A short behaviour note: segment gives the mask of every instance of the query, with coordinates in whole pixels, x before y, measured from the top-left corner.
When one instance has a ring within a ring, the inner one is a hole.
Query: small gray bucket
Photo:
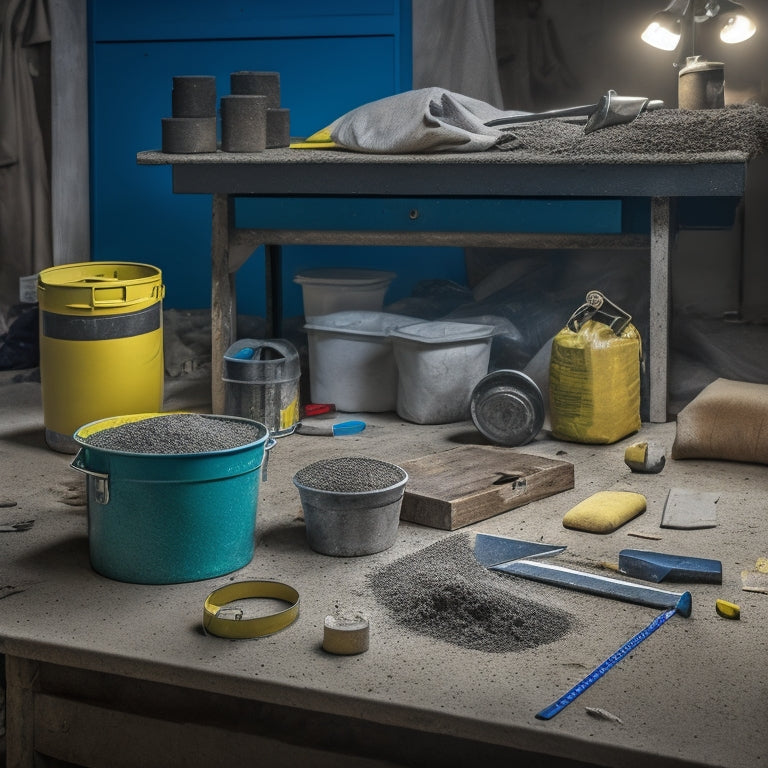
[[[225,384],[225,414],[254,420],[266,425],[272,437],[280,437],[293,433],[299,420],[299,391],[300,363],[297,350],[289,341],[282,339],[259,340],[243,339],[231,345],[225,353],[223,364],[223,380]]]
[[[396,465],[374,459],[357,457],[344,457],[318,461],[302,469],[294,475],[293,481],[299,492],[304,514],[308,542],[311,549],[321,554],[343,557],[366,555],[384,551],[393,545],[397,535],[401,505],[408,477],[406,471]]]

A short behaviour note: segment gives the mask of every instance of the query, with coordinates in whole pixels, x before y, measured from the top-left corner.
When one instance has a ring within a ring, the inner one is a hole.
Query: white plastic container
[[[306,270],[295,275],[294,282],[302,286],[303,305],[305,318],[308,322],[316,317],[349,310],[382,311],[385,294],[396,274],[392,272],[363,269],[342,269],[328,268],[322,269]]]
[[[365,311],[343,311],[313,318],[305,327],[308,337],[310,392],[312,401],[320,403],[334,403],[338,411],[355,412],[373,412],[394,411],[397,397],[397,374],[389,332],[397,327],[415,323],[417,318],[381,312]]]
[[[401,418],[420,424],[437,424],[457,422],[470,419],[470,403],[474,387],[487,374],[494,326],[442,321],[432,321],[403,326],[391,332],[394,356],[398,373],[396,411]]]

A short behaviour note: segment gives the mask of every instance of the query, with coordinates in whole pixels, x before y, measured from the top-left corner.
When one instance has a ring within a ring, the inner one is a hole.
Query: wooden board
[[[516,452],[505,447],[463,446],[400,464],[409,476],[401,508],[400,519],[446,530],[454,530],[574,487],[574,469],[572,463]]]

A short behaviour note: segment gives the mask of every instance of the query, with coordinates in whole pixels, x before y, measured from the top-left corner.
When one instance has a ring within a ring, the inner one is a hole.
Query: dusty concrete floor
[[[359,435],[342,439],[294,435],[280,440],[270,456],[269,478],[260,491],[256,554],[251,564],[234,574],[239,578],[272,578],[292,584],[302,593],[302,615],[296,626],[260,642],[270,657],[269,670],[247,685],[275,685],[277,704],[295,700],[296,670],[304,706],[355,718],[363,711],[379,723],[410,724],[418,720],[426,730],[547,754],[560,766],[574,760],[605,766],[692,765],[752,768],[768,761],[768,691],[764,669],[768,595],[743,591],[739,574],[768,553],[768,467],[715,461],[668,461],[661,474],[632,474],[623,462],[624,450],[638,435],[608,447],[561,443],[544,432],[530,445],[518,450],[574,463],[575,488],[463,529],[568,545],[559,563],[590,570],[603,561],[614,561],[621,548],[651,549],[722,560],[723,585],[662,585],[675,591],[692,590],[695,611],[689,620],[676,617],[551,722],[535,721],[534,712],[557,698],[654,618],[656,610],[513,579],[516,592],[577,615],[579,629],[553,644],[515,654],[472,651],[406,629],[372,595],[365,582],[371,571],[450,535],[447,531],[401,522],[397,543],[385,553],[361,558],[329,558],[308,550],[299,500],[290,478],[300,468],[322,456],[362,454],[398,463],[462,445],[487,444],[470,423],[423,427],[403,422],[393,414],[363,415],[369,427]],[[121,618],[115,604],[154,602],[163,588],[118,584],[89,571],[85,546],[87,519],[83,479],[68,466],[72,457],[50,451],[44,442],[40,384],[23,373],[0,373],[0,459],[3,475],[1,523],[36,521],[29,531],[0,533],[0,585],[25,584],[26,595],[3,595],[0,631],[32,645],[41,632],[70,637],[60,648],[66,660],[118,655],[108,663],[118,669],[133,656],[143,668],[153,662],[158,641],[179,669],[189,664],[189,675],[226,672],[221,659],[210,658],[210,640],[193,633],[181,644],[176,633],[142,632]],[[596,535],[564,529],[561,517],[572,506],[598,490],[633,490],[646,495],[648,511],[610,535]],[[371,650],[344,663],[318,652],[323,617],[335,605],[358,607],[371,617]],[[674,487],[718,493],[718,527],[688,532],[658,527],[667,493]],[[168,382],[166,406],[205,409],[208,380],[204,373]],[[93,623],[87,636],[78,629],[91,609],[81,602],[81,620],[61,610],[61,589],[91,592],[99,610],[108,610],[114,621]],[[170,587],[178,602],[163,623],[187,625],[208,583]],[[639,437],[657,441],[670,452],[676,424],[644,424]],[[740,604],[742,620],[729,622],[714,613],[717,597]],[[253,651],[231,647],[226,665],[250,667]],[[594,719],[586,707],[608,711],[622,721]],[[28,615],[26,600],[48,614],[43,618]]]

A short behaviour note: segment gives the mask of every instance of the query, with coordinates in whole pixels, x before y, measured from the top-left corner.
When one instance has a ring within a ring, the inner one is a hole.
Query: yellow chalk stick
[[[736,604],[720,599],[716,599],[716,611],[719,616],[729,619],[740,619],[740,607]]]

